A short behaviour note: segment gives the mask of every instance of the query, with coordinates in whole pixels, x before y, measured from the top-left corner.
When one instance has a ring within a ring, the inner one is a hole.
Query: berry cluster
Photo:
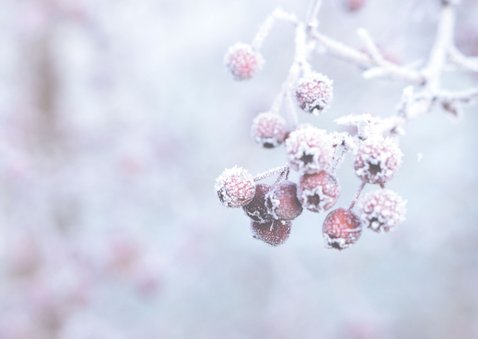
[[[323,237],[327,247],[342,250],[357,242],[364,226],[376,232],[389,232],[404,220],[405,202],[399,195],[385,188],[401,165],[402,153],[396,140],[385,136],[380,129],[374,130],[371,126],[380,122],[378,118],[371,119],[370,115],[352,116],[358,133],[329,132],[309,124],[300,125],[289,122],[281,116],[278,108],[258,114],[252,122],[251,133],[253,139],[262,147],[268,149],[284,146],[288,165],[253,177],[245,168],[235,167],[225,170],[217,179],[215,187],[220,201],[227,207],[241,207],[250,219],[253,237],[275,246],[283,244],[289,237],[293,220],[305,210],[316,213],[328,212],[322,226]],[[282,95],[295,98],[295,106],[307,114],[319,115],[330,107],[333,96],[333,82],[325,75],[312,70],[307,63],[301,60],[303,66]],[[239,43],[231,47],[225,57],[225,64],[235,80],[249,80],[262,66],[263,58],[251,45]],[[361,182],[358,192],[348,208],[339,207],[334,209],[341,192],[339,181],[335,174],[337,168],[348,153],[354,157],[353,169]],[[370,192],[360,199],[361,192],[366,184],[379,185],[379,190]],[[272,184],[258,182],[271,175],[278,175],[276,182]],[[297,183],[289,179],[289,170],[295,171],[298,176]],[[368,133],[362,133],[365,128]]]

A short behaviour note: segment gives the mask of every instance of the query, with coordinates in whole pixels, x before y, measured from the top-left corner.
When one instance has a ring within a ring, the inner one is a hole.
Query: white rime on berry
[[[264,62],[262,57],[260,53],[253,49],[250,45],[243,43],[236,43],[228,49],[224,57],[224,63],[226,67],[231,73],[233,75],[234,79],[239,81],[246,80],[251,78],[261,69]]]
[[[255,194],[255,184],[252,175],[246,170],[240,167],[235,166],[234,168],[225,169],[221,175],[216,179],[215,188],[220,201],[227,207],[241,207],[251,202]]]
[[[401,196],[390,190],[383,189],[367,193],[361,200],[359,205],[360,217],[364,226],[365,226],[376,232],[387,232],[392,230],[405,220],[406,208],[406,201]]]
[[[296,100],[300,108],[306,112],[316,115],[328,108],[333,97],[333,82],[326,76],[320,73],[314,72],[309,72],[298,81],[295,91]]]
[[[267,112],[258,114],[253,121],[251,129],[251,134],[255,141],[259,144],[265,148],[273,148],[283,143],[286,137],[287,133],[286,127],[286,123],[285,119],[278,115],[273,113]]]
[[[373,137],[364,141],[360,147],[355,158],[354,165],[356,174],[365,182],[372,184],[384,184],[392,178],[394,174],[400,166],[403,155],[397,143],[390,138]]]
[[[291,132],[286,141],[286,149],[289,162],[290,165],[294,170],[305,173],[314,173],[326,168],[331,164],[334,154],[334,150],[329,136],[326,131],[323,130],[310,125],[304,125]]]

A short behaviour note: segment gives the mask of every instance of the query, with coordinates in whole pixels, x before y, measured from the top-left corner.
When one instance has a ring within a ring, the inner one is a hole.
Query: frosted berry
[[[290,181],[282,181],[274,186],[271,191],[267,193],[266,198],[266,205],[270,214],[277,220],[291,220],[299,216],[302,212],[302,207],[297,197],[297,185]]]
[[[323,170],[313,174],[305,174],[301,176],[299,184],[298,195],[300,201],[303,207],[314,212],[319,212],[329,210],[336,202],[340,193],[340,186],[337,180],[334,176]]]
[[[332,162],[334,151],[329,135],[324,130],[308,125],[304,125],[291,132],[286,140],[286,150],[290,166],[295,170],[305,173],[314,173],[328,167]]]
[[[333,97],[333,88],[332,81],[325,75],[315,72],[310,72],[298,81],[298,83],[295,89],[295,94],[297,102],[300,108],[306,112],[317,115],[328,107]]]
[[[249,79],[253,77],[255,73],[261,69],[263,64],[263,60],[262,56],[249,45],[242,43],[237,43],[230,47],[225,55],[224,60],[225,65],[232,75],[233,75],[234,79],[240,81]]]
[[[215,189],[221,202],[228,207],[241,207],[251,202],[255,194],[255,184],[252,175],[245,169],[236,166],[225,170],[216,180]]]
[[[364,226],[369,228],[374,231],[379,232],[387,232],[393,229],[404,221],[406,212],[405,208],[406,202],[403,198],[391,190],[382,189],[372,192],[371,192],[364,196],[360,203],[360,217]]]
[[[327,247],[341,250],[346,248],[355,243],[360,238],[362,229],[360,219],[350,210],[341,208],[331,211],[327,216],[323,225],[323,234]]]
[[[285,119],[278,115],[269,112],[265,112],[258,115],[253,121],[251,129],[251,133],[256,142],[265,148],[273,148],[283,143],[285,139],[287,134],[286,123]]]
[[[267,208],[265,199],[266,195],[270,190],[271,186],[267,184],[257,184],[256,186],[255,195],[252,201],[243,207],[246,214],[254,221],[260,223],[264,223],[272,220],[273,219]]]
[[[364,141],[360,147],[355,157],[354,166],[356,174],[364,181],[371,184],[378,184],[382,185],[389,181],[400,166],[403,155],[399,148],[398,144],[390,138],[384,138],[374,137]]]
[[[273,246],[277,246],[283,244],[288,238],[290,234],[291,226],[291,221],[275,220],[268,222],[264,223],[252,222],[251,226],[253,233],[253,237],[257,239],[261,240],[268,244]]]

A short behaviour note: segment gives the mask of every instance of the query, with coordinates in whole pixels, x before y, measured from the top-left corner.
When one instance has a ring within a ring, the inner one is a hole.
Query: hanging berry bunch
[[[357,242],[361,236],[364,227],[376,232],[390,232],[405,220],[406,201],[396,193],[386,187],[401,166],[403,154],[400,149],[398,139],[403,133],[403,126],[411,118],[430,111],[435,104],[457,106],[478,96],[478,88],[456,93],[439,89],[440,74],[444,68],[447,54],[453,51],[451,41],[443,44],[443,39],[450,36],[444,29],[453,30],[449,15],[454,15],[454,2],[442,0],[442,29],[438,30],[435,47],[432,51],[428,62],[420,71],[386,61],[367,32],[362,29],[357,32],[365,45],[365,51],[351,48],[327,36],[318,30],[317,15],[322,1],[313,0],[306,20],[300,21],[295,16],[280,10],[275,10],[263,24],[250,44],[238,43],[229,48],[225,56],[225,66],[235,80],[241,81],[253,78],[262,67],[264,62],[260,49],[275,21],[282,20],[295,26],[295,51],[294,60],[280,91],[268,111],[259,113],[252,122],[251,133],[253,140],[266,150],[282,147],[287,164],[253,176],[245,169],[237,166],[226,170],[217,178],[215,188],[220,201],[227,207],[242,208],[249,219],[253,237],[273,246],[281,245],[288,239],[294,220],[305,211],[324,215],[322,234],[326,247],[342,250]],[[309,124],[299,124],[299,114],[310,114],[320,116],[330,109],[334,95],[333,81],[324,72],[312,69],[309,63],[310,54],[319,50],[355,64],[364,70],[365,78],[388,77],[408,81],[412,85],[404,89],[397,115],[386,118],[365,114],[345,116],[336,120],[337,125],[348,126],[349,133],[324,130]],[[335,206],[342,191],[336,171],[347,155],[353,158],[353,171],[359,180],[359,187],[348,207]],[[348,1],[348,10],[355,11],[362,7],[365,1]],[[372,190],[360,198],[362,192],[366,185],[376,185],[377,189]],[[273,184],[260,182],[267,177],[277,177]],[[290,171],[295,171],[297,179],[295,183],[289,177]]]

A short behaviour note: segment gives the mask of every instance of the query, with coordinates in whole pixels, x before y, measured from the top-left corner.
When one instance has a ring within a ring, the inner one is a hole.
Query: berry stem
[[[274,175],[278,175],[280,176],[279,178],[285,174],[287,178],[289,171],[289,167],[290,166],[286,165],[284,166],[280,166],[261,173],[260,173],[254,177],[254,181],[260,181],[264,179]]]
[[[355,195],[355,196],[348,209],[351,210],[352,210],[359,198],[366,184],[366,182],[364,181],[362,181]]]
[[[318,22],[318,21],[317,17],[320,10],[320,8],[322,4],[322,0],[312,0],[309,9],[307,16],[306,23],[307,21],[308,28],[312,28],[317,26]]]

